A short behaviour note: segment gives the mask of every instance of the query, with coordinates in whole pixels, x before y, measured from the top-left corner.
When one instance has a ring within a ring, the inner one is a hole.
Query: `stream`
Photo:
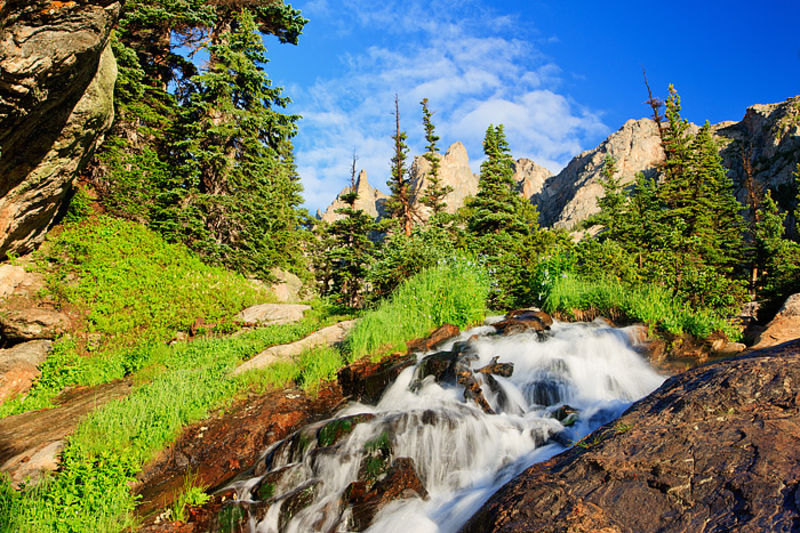
[[[630,404],[656,389],[665,379],[649,365],[630,340],[635,336],[626,328],[616,329],[599,319],[591,323],[554,323],[549,331],[497,336],[490,325],[474,328],[436,348],[437,354],[458,354],[456,368],[430,376],[431,363],[442,360],[441,355],[419,354],[417,364],[403,370],[376,406],[350,402],[333,419],[310,425],[266,450],[256,466],[239,476],[229,487],[237,493],[236,514],[225,515],[231,520],[245,520],[250,531],[291,533],[362,531],[389,533],[448,533],[457,531],[495,491],[527,467],[558,454],[604,424],[618,417]],[[479,385],[486,403],[481,407],[457,376],[467,366]],[[513,372],[477,371],[497,363],[513,363]]]

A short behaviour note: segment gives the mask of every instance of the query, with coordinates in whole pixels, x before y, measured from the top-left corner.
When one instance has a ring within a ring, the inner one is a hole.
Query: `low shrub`
[[[738,339],[741,335],[728,320],[708,310],[693,309],[685,302],[674,296],[665,288],[655,285],[626,285],[616,280],[602,279],[588,281],[578,277],[567,275],[554,281],[543,304],[544,310],[550,313],[563,313],[572,316],[576,310],[604,315],[614,319],[620,318],[644,323],[659,330],[675,335],[687,333],[699,338],[705,338],[717,331],[721,331],[732,339]]]
[[[486,313],[486,302],[489,292],[489,280],[484,270],[473,261],[460,257],[424,270],[400,285],[394,293],[374,310],[366,313],[353,329],[347,343],[348,358],[351,362],[368,354],[377,357],[397,349],[403,349],[406,341],[426,335],[434,328],[448,322],[462,328],[483,320]]]

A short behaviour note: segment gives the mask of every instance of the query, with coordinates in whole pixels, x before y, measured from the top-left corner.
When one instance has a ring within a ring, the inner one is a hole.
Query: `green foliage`
[[[397,349],[403,349],[406,341],[423,336],[444,323],[450,323],[462,328],[480,321],[485,314],[490,281],[482,268],[473,261],[461,258],[456,258],[439,265],[422,271],[400,285],[391,297],[381,302],[376,309],[365,314],[353,329],[348,340],[348,357],[351,362],[366,355],[379,356]]]
[[[394,144],[394,152],[391,162],[390,178],[387,183],[392,194],[385,204],[392,223],[407,235],[411,234],[414,219],[416,215],[413,209],[412,200],[411,182],[406,161],[408,155],[407,134],[400,130],[399,109],[399,102],[396,94],[395,99],[395,132],[392,137]]]
[[[78,223],[89,217],[93,212],[90,199],[85,189],[79,186],[73,190],[72,198],[71,196],[68,207],[63,219],[63,223]]]
[[[60,301],[86,310],[86,333],[102,333],[104,340],[101,349],[129,346],[152,341],[168,341],[177,331],[187,331],[200,316],[209,324],[229,317],[248,306],[263,302],[265,295],[260,293],[245,279],[222,269],[205,265],[183,246],[168,244],[157,234],[135,223],[102,216],[84,223],[67,225],[47,243],[40,253],[40,261],[47,270],[48,288]]]
[[[489,125],[484,141],[484,149],[487,159],[482,163],[478,194],[467,202],[468,215],[467,222],[469,249],[478,256],[493,278],[493,283],[490,302],[493,307],[504,308],[520,304],[525,305],[530,298],[530,269],[543,249],[543,236],[538,230],[536,209],[516,192],[513,177],[513,163],[502,125],[496,127]]]
[[[126,398],[110,402],[90,415],[69,439],[63,453],[59,473],[42,484],[26,487],[17,493],[0,482],[0,532],[94,531],[121,531],[134,528],[133,511],[136,501],[129,489],[141,467],[157,451],[172,441],[186,425],[207,417],[210,411],[228,404],[234,396],[248,390],[253,382],[243,377],[233,377],[231,371],[237,363],[273,345],[294,341],[337,319],[323,310],[312,313],[300,323],[262,328],[231,338],[203,338],[183,345],[142,347],[144,354],[140,356],[141,368],[156,366],[163,370],[140,385]],[[315,379],[331,374],[322,362],[303,362],[304,382],[309,388]]]
[[[542,306],[548,313],[561,313],[572,315],[575,310],[579,310],[616,319],[621,318],[632,321],[641,322],[652,328],[675,335],[687,333],[699,338],[705,338],[715,331],[722,331],[730,338],[736,339],[741,335],[729,322],[710,310],[694,310],[681,299],[674,296],[667,290],[657,285],[642,284],[634,286],[628,286],[616,280],[594,278],[590,280],[568,275],[556,279]]]
[[[307,392],[315,392],[320,384],[324,381],[330,381],[335,379],[337,371],[345,364],[341,354],[338,349],[334,347],[325,346],[306,351],[298,356],[297,363],[300,370],[300,380],[303,387]]]
[[[428,184],[420,201],[431,210],[431,216],[435,218],[438,215],[443,212],[446,206],[445,198],[449,193],[453,191],[453,187],[442,185],[439,175],[440,161],[441,157],[436,143],[441,138],[435,134],[435,127],[432,121],[432,113],[428,106],[428,99],[424,98],[420,103],[423,113],[423,125],[425,132],[425,136],[427,143],[426,152],[423,156],[430,164],[430,171],[426,177]]]
[[[174,496],[172,505],[170,506],[171,516],[172,519],[179,522],[185,522],[186,517],[185,512],[187,506],[190,507],[204,505],[211,497],[205,492],[208,487],[197,484],[197,473],[191,474],[191,473],[184,477],[184,483],[181,489]]]
[[[456,248],[451,235],[443,227],[436,225],[416,226],[411,235],[407,236],[403,233],[396,233],[388,236],[377,250],[374,261],[371,265],[367,275],[367,280],[371,287],[370,298],[375,301],[386,297],[394,291],[402,282],[423,270],[434,266],[456,255]]]

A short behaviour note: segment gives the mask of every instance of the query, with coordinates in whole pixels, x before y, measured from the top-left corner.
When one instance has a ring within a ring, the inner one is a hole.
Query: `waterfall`
[[[254,469],[231,485],[243,505],[249,509],[250,529],[257,532],[292,532],[365,530],[377,533],[442,533],[455,531],[501,486],[533,463],[552,457],[607,422],[616,418],[634,401],[656,389],[665,379],[654,371],[636,349],[627,329],[614,329],[601,320],[588,324],[555,323],[547,333],[528,332],[507,336],[492,336],[493,328],[486,326],[473,329],[437,348],[443,352],[467,345],[471,369],[483,368],[494,360],[514,364],[511,376],[476,374],[492,413],[465,398],[464,386],[422,375],[420,363],[427,354],[419,354],[417,365],[404,370],[375,406],[353,403],[344,407],[333,420],[315,424],[270,447]],[[410,458],[422,486],[385,505],[368,522],[344,502],[352,496],[357,479],[386,477],[388,465],[398,458]]]

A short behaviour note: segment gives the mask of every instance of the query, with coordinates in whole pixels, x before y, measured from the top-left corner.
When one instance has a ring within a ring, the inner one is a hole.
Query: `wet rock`
[[[530,331],[537,332],[541,332],[550,328],[538,319],[534,318],[525,320],[516,318],[511,319],[508,319],[492,324],[498,334],[503,335],[510,335],[522,333]]]
[[[331,421],[324,425],[317,433],[317,438],[319,446],[325,447],[334,445],[339,442],[342,438],[348,436],[355,428],[359,424],[374,419],[375,415],[365,413],[337,419]]]
[[[109,401],[126,396],[132,388],[131,383],[119,381],[93,388],[83,387],[71,390],[54,399],[57,407],[47,410],[29,412],[0,419],[0,471],[9,475],[13,484],[17,484],[24,480],[26,476],[36,475],[39,468],[47,470],[55,469],[59,452],[64,438],[73,432],[86,415]]]
[[[579,411],[576,409],[566,404],[556,409],[552,414],[552,417],[562,423],[562,425],[567,426],[567,427],[573,425],[577,420]]]
[[[494,356],[489,364],[477,370],[476,372],[484,374],[491,374],[507,378],[512,376],[514,368],[514,363],[502,363],[498,362],[500,356]]]
[[[394,381],[402,371],[416,363],[417,357],[411,354],[405,355],[397,353],[392,355],[377,364],[366,360],[358,361],[340,370],[338,374],[338,382],[345,396],[352,400],[373,405],[377,404],[384,392]]]
[[[525,309],[520,309],[514,310],[506,314],[505,318],[525,321],[538,320],[546,329],[553,325],[553,318],[548,314],[536,308],[527,308]]]
[[[319,483],[316,479],[296,488],[281,499],[281,504],[279,522],[279,528],[282,530],[295,515],[307,507],[313,502]]]
[[[800,523],[800,514],[794,500],[800,473],[800,393],[800,339],[769,349],[690,370],[667,380],[658,390],[632,406],[622,417],[595,431],[575,447],[543,463],[533,466],[499,490],[464,527],[463,532],[570,531],[704,531],[712,524],[715,531],[794,531]]]
[[[287,360],[308,350],[322,346],[332,346],[343,341],[346,336],[355,324],[355,320],[347,320],[317,331],[298,341],[283,345],[273,346],[261,352],[235,369],[233,375],[238,375],[253,369],[264,368],[278,361]]]
[[[776,315],[756,340],[753,349],[760,349],[778,345],[784,342],[795,339],[800,338],[800,293],[790,296]]]
[[[457,326],[450,324],[443,324],[427,337],[410,341],[406,344],[409,352],[424,352],[432,350],[438,345],[460,334],[460,330]]]
[[[262,304],[250,307],[240,312],[237,316],[238,320],[247,324],[253,324],[262,326],[288,324],[302,320],[305,312],[311,309],[311,306],[300,304]]]
[[[460,356],[459,353],[452,351],[440,352],[425,357],[420,363],[417,369],[415,379],[420,381],[429,376],[431,376],[438,383],[455,381],[456,377],[455,370],[455,365]]]
[[[70,322],[68,317],[64,314],[49,307],[43,306],[39,307],[23,308],[14,307],[0,311],[0,333],[4,339],[17,342],[44,339],[53,339],[68,330]]]
[[[358,481],[351,484],[345,492],[345,497],[352,508],[350,528],[354,531],[363,531],[368,528],[379,511],[390,502],[404,499],[415,498],[427,499],[428,494],[416,471],[413,459],[401,457],[394,460],[383,478],[373,484]]]
[[[28,391],[39,374],[38,366],[44,361],[53,343],[48,340],[39,340],[19,344],[10,349],[0,350],[0,404],[8,399]]]

